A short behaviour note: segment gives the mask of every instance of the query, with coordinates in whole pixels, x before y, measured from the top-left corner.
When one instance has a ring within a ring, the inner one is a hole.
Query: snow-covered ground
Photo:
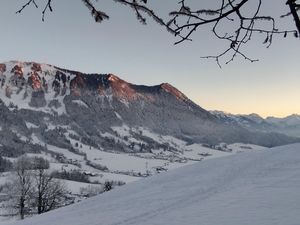
[[[229,145],[220,150],[210,148],[197,143],[190,145],[184,141],[171,136],[163,136],[150,131],[142,127],[131,129],[124,124],[122,127],[111,127],[118,134],[102,134],[118,141],[126,142],[123,138],[126,136],[132,143],[141,143],[132,137],[130,132],[141,133],[146,137],[148,137],[160,144],[168,143],[169,146],[174,148],[177,151],[166,149],[153,149],[151,153],[122,153],[117,151],[113,152],[109,152],[89,146],[71,138],[67,134],[66,137],[78,153],[71,152],[67,149],[61,148],[47,144],[40,140],[34,133],[31,138],[33,143],[45,146],[51,151],[62,154],[66,157],[66,163],[62,164],[53,160],[49,159],[49,156],[41,155],[51,162],[51,168],[59,170],[64,169],[69,170],[76,169],[97,174],[97,176],[90,179],[94,181],[103,182],[107,180],[122,181],[120,182],[128,183],[149,175],[152,175],[207,159],[226,156],[244,151],[261,150],[266,148],[254,145],[237,143]],[[107,167],[107,171],[99,170],[87,164],[87,161],[94,164]],[[76,168],[72,163],[81,166]],[[68,133],[75,133],[69,129]],[[84,158],[83,154],[87,155]],[[129,145],[129,142],[125,144]]]
[[[254,151],[208,160],[145,179],[123,186],[99,196],[85,200],[85,201],[16,223],[20,225],[103,225],[159,225],[164,224],[181,225],[185,224],[192,225],[204,224],[209,225],[251,225],[255,224],[266,225],[299,225],[300,197],[299,191],[300,187],[300,144],[295,144],[262,151]]]
[[[61,162],[54,158],[47,151],[40,154],[27,154],[31,157],[39,156],[47,159],[50,163],[50,171],[68,171],[77,170],[83,173],[91,173],[94,175],[89,177],[90,182],[99,184],[84,183],[82,182],[68,181],[64,180],[63,182],[68,189],[72,194],[76,202],[85,198],[85,196],[81,194],[81,190],[94,186],[100,189],[105,181],[109,181],[120,182],[126,184],[142,179],[150,175],[161,173],[195,163],[204,160],[226,156],[245,151],[253,151],[266,149],[263,147],[247,144],[236,144],[228,145],[226,149],[231,151],[222,151],[210,148],[204,147],[200,144],[187,145],[187,143],[170,136],[162,136],[143,129],[144,134],[151,137],[160,143],[168,142],[172,146],[177,148],[177,152],[160,149],[154,150],[150,153],[134,153],[106,152],[100,149],[96,149],[82,143],[76,145],[77,140],[69,139],[73,147],[81,153],[86,153],[86,158],[82,155],[71,152],[67,149],[57,147],[47,144],[47,148],[53,152],[61,154],[65,157],[65,162]],[[14,218],[7,217],[7,211],[3,212],[0,204],[0,223]],[[100,170],[87,164],[87,161],[99,165],[105,166],[109,169],[105,171]],[[45,147],[45,143],[40,140],[37,136],[32,135],[32,141],[37,144]],[[9,177],[10,173],[0,175],[0,185],[5,183]],[[12,158],[6,158],[12,161]]]
[[[34,134],[31,137],[31,141],[36,144],[43,146],[47,146],[47,150],[63,155],[64,160],[58,160],[46,151],[39,154],[27,154],[31,157],[39,156],[47,159],[50,163],[50,172],[55,171],[69,171],[76,170],[89,175],[90,182],[98,184],[69,181],[64,181],[65,185],[77,200],[84,199],[84,195],[80,195],[81,189],[88,188],[94,186],[101,188],[105,181],[112,181],[121,184],[127,184],[149,176],[154,175],[195,163],[204,160],[227,156],[244,151],[249,151],[264,150],[264,147],[254,145],[237,143],[226,146],[219,150],[203,146],[202,144],[190,144],[171,136],[165,136],[154,133],[144,128],[140,127],[133,131],[138,133],[142,132],[144,136],[148,137],[154,140],[158,143],[167,143],[175,149],[164,149],[160,148],[154,149],[150,152],[146,153],[123,153],[116,151],[109,152],[89,146],[71,138],[67,134],[66,137],[76,151],[72,151],[45,143],[39,137]],[[111,137],[117,139],[126,136],[133,142],[136,141],[130,134],[128,126],[124,125],[121,127],[113,127],[117,134],[110,134]],[[0,185],[5,183],[9,176],[9,172],[0,176]],[[1,212],[1,205],[0,208],[0,222],[9,219],[5,216],[7,212]],[[96,166],[102,166],[107,169],[100,169]],[[6,158],[12,161],[12,158]],[[68,133],[72,133],[71,129]]]

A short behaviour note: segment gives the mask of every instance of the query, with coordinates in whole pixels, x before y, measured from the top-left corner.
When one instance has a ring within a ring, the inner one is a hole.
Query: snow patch
[[[35,128],[36,128],[40,127],[32,123],[25,121],[27,122],[25,122],[28,129]]]
[[[116,116],[119,120],[123,120],[121,116],[116,112],[114,112]]]
[[[88,105],[81,100],[72,100],[72,102],[80,106],[87,108],[89,108]]]

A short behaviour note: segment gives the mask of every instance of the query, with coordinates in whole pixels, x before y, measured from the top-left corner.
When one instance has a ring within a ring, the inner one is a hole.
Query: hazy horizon
[[[223,65],[221,70],[213,60],[200,59],[201,56],[217,54],[224,46],[219,42],[212,42],[209,35],[198,33],[193,36],[194,41],[175,46],[173,44],[176,39],[162,28],[148,19],[148,26],[143,26],[137,21],[132,11],[121,5],[104,1],[100,5],[110,14],[111,19],[100,24],[95,23],[80,0],[72,2],[72,11],[68,7],[69,2],[65,0],[53,3],[54,13],[47,13],[45,23],[41,22],[41,12],[30,5],[21,15],[14,14],[23,4],[16,0],[4,0],[0,9],[1,25],[4,29],[0,38],[1,43],[0,62],[12,60],[35,61],[50,64],[65,68],[88,73],[112,73],[131,83],[151,85],[167,82],[173,85],[202,107],[208,110],[219,110],[236,114],[245,114],[256,113],[264,117],[270,116],[283,117],[293,114],[300,114],[300,107],[299,100],[300,96],[298,66],[299,40],[291,38],[274,37],[273,45],[268,49],[261,44],[265,38],[261,36],[245,49],[250,58],[259,58],[260,62],[252,63],[239,59],[228,65]],[[274,4],[274,11],[286,12],[278,6],[285,6],[282,1],[276,0]],[[168,3],[160,3],[163,7],[168,8]],[[292,20],[289,25],[294,25]]]

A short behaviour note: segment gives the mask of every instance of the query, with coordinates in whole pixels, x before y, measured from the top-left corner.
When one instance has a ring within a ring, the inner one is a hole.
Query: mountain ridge
[[[292,114],[285,117],[276,117],[270,116],[265,118],[265,119],[258,115],[254,113],[250,114],[234,114],[215,110],[210,112],[222,120],[227,123],[238,124],[249,129],[258,131],[269,132],[277,132],[297,137],[300,137],[300,115],[296,114]]]
[[[14,128],[14,132],[21,137],[20,143],[24,145],[30,144],[33,149],[33,137],[39,137],[45,145],[55,145],[63,148],[74,149],[69,140],[74,138],[83,143],[101,149],[124,152],[141,151],[150,151],[162,145],[143,134],[140,130],[148,129],[160,135],[169,135],[190,143],[204,143],[217,144],[222,142],[231,143],[241,142],[260,145],[269,147],[296,142],[300,140],[284,135],[273,133],[253,132],[235,124],[227,124],[189,99],[176,88],[167,83],[151,86],[131,84],[112,74],[87,74],[40,63],[11,61],[5,64],[0,64],[0,99],[2,108],[9,118],[15,118],[22,126]],[[134,137],[131,142],[125,136],[121,141],[114,130],[120,129],[127,125],[130,129],[130,136]],[[1,136],[8,139],[10,123],[0,119]],[[10,148],[17,148],[16,143],[8,143],[4,146],[0,146],[7,155]],[[26,128],[26,124],[33,124],[34,129],[32,125]]]

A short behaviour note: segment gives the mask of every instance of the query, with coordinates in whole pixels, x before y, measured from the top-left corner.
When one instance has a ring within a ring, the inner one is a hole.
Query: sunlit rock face
[[[251,132],[237,125],[224,123],[221,119],[200,107],[187,98],[184,94],[171,85],[166,83],[154,86],[148,86],[131,84],[112,74],[88,74],[59,68],[51,65],[28,62],[13,61],[0,64],[0,141],[0,152],[7,154],[20,151],[41,151],[41,146],[37,146],[37,139],[46,146],[50,144],[63,148],[72,149],[70,137],[100,149],[127,152],[138,151],[130,147],[130,142],[143,143],[143,152],[160,146],[153,139],[144,136],[142,132],[137,132],[136,128],[143,128],[162,135],[168,135],[176,137],[189,143],[216,143],[225,142],[229,143],[238,142],[251,143],[266,146],[272,146],[295,142],[300,140],[282,135],[274,134]],[[130,140],[125,136],[117,137],[115,127],[128,127]]]
[[[0,66],[0,73],[2,73],[6,72],[6,64],[1,63]]]

